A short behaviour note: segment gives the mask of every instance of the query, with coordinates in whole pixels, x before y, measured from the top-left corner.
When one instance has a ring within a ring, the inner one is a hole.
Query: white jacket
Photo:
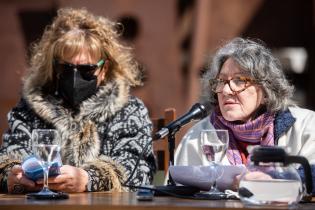
[[[295,120],[294,125],[280,125],[285,128],[284,132],[280,133],[280,136],[277,142],[277,145],[285,148],[287,152],[291,155],[298,155],[303,156],[307,158],[310,164],[315,164],[315,112],[297,107],[290,107],[289,110]],[[201,149],[200,144],[200,131],[204,129],[214,129],[213,125],[210,122],[209,116],[196,123],[192,128],[190,128],[178,146],[175,152],[174,165],[208,165],[209,163],[204,156]],[[221,163],[226,165],[230,165],[226,155]],[[278,123],[282,123],[281,121]]]

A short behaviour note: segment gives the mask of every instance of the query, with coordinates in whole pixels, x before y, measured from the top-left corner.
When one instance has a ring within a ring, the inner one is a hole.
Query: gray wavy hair
[[[217,77],[224,63],[228,58],[232,58],[236,62],[248,73],[255,79],[256,79],[263,89],[265,94],[265,102],[267,111],[274,112],[287,109],[289,105],[295,105],[291,99],[293,95],[294,88],[286,78],[279,60],[273,56],[270,50],[264,46],[264,44],[249,39],[235,38],[227,43],[217,51],[212,60],[210,68],[206,71],[201,80],[202,86],[201,97],[201,101],[205,103],[209,103],[215,106],[218,104],[216,95],[217,94],[210,90],[209,84],[209,80]]]

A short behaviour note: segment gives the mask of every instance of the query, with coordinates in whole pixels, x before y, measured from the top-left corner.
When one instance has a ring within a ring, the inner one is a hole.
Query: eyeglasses
[[[78,64],[76,65],[71,63],[56,61],[54,63],[54,70],[55,70],[57,74],[64,73],[77,70],[80,74],[83,79],[90,80],[94,77],[95,71],[100,68],[102,68],[105,62],[104,59],[102,59],[96,64]]]
[[[251,84],[255,82],[257,82],[257,80],[249,78],[250,77],[241,76],[233,78],[232,78],[228,80],[220,79],[213,79],[209,80],[210,89],[216,93],[220,93],[222,92],[225,85],[226,84],[228,84],[230,89],[235,93],[239,93],[243,91]]]

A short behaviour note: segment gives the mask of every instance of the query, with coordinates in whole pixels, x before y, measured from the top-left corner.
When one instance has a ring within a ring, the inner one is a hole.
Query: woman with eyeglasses
[[[294,87],[289,84],[281,67],[279,60],[274,57],[269,49],[262,44],[249,39],[235,38],[218,50],[214,56],[212,62],[211,67],[204,75],[202,79],[202,88],[201,101],[214,105],[209,116],[196,123],[184,136],[175,153],[175,165],[204,165],[209,163],[202,156],[200,146],[200,134],[201,130],[213,129],[221,129],[228,130],[229,136],[229,145],[225,156],[222,161],[223,164],[230,165],[246,164],[249,160],[249,149],[251,145],[279,146],[284,147],[292,155],[301,155],[306,157],[311,164],[315,164],[315,114],[313,111],[301,108],[295,105],[292,99]]]
[[[126,191],[124,184],[137,186],[150,184],[155,170],[155,164],[151,142],[151,133],[152,125],[148,115],[148,111],[141,100],[129,94],[130,87],[141,85],[141,72],[131,53],[131,49],[121,44],[118,40],[117,24],[103,17],[96,16],[84,9],[68,9],[59,9],[57,16],[51,25],[47,27],[41,39],[32,50],[29,72],[24,79],[22,97],[18,105],[11,110],[8,115],[9,128],[3,137],[3,146],[0,152],[0,170],[1,192],[20,193],[40,190],[43,183],[27,179],[21,167],[21,161],[32,153],[30,148],[32,130],[40,128],[57,129],[61,137],[62,165],[60,169],[61,174],[49,179],[49,189],[68,192],[99,191]]]

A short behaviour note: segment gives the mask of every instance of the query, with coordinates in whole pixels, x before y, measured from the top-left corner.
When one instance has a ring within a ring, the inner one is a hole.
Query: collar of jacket
[[[296,120],[292,115],[289,109],[286,109],[288,110],[278,112],[275,117],[274,124],[274,135],[275,145],[279,144],[278,143],[278,141],[281,136],[282,135],[290,129],[295,122]]]
[[[24,84],[23,91],[23,97],[36,114],[47,121],[55,125],[59,123],[62,118],[72,119],[76,121],[87,120],[92,120],[96,122],[103,122],[107,119],[112,116],[124,106],[125,106],[128,101],[129,93],[129,87],[125,81],[116,80],[108,82],[103,86],[99,86],[97,93],[88,99],[82,102],[77,113],[74,114],[73,110],[65,108],[62,104],[62,100],[53,96],[49,95],[44,95],[40,87],[36,87],[30,82]]]

